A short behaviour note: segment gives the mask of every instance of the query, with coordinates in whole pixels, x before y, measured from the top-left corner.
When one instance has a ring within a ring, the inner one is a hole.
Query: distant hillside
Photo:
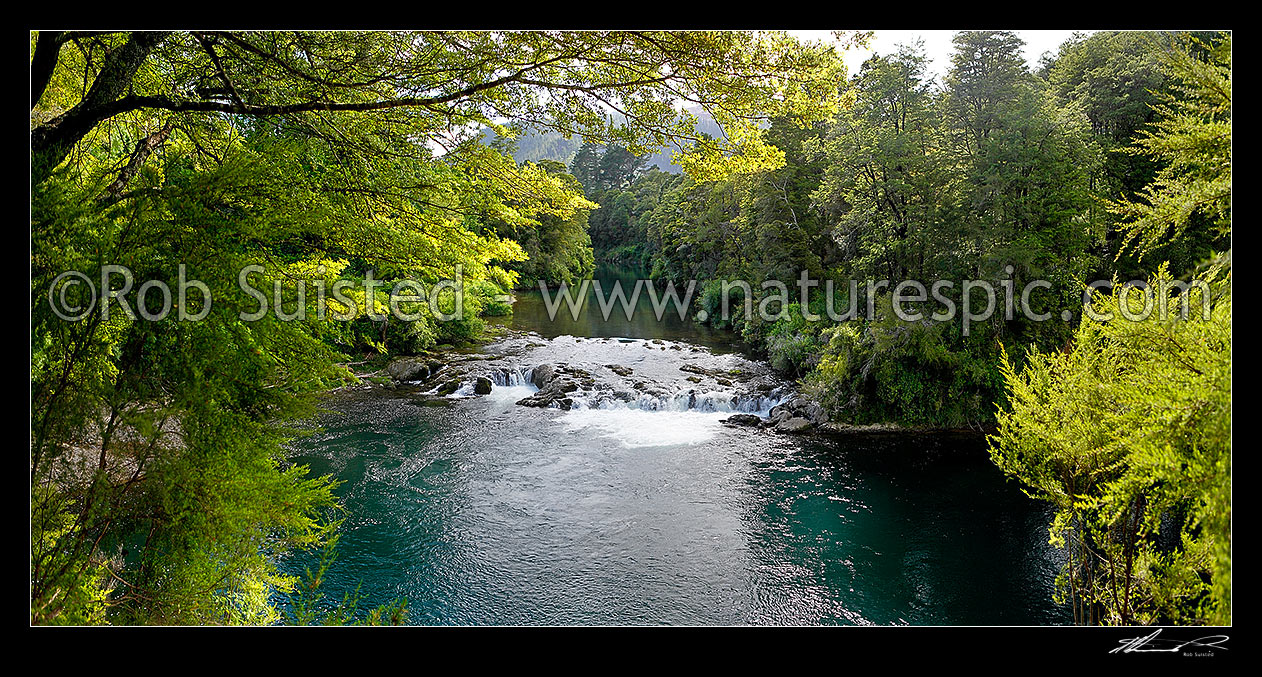
[[[583,139],[578,136],[566,140],[561,134],[553,132],[541,132],[533,128],[527,128],[526,132],[514,140],[516,149],[512,156],[519,163],[528,161],[553,160],[562,162],[568,167]],[[497,135],[489,127],[482,130],[482,142],[489,145],[497,139]]]
[[[568,167],[583,140],[579,135],[567,140],[561,134],[554,132],[543,132],[529,127],[526,132],[515,140],[516,150],[512,155],[518,163],[528,161],[537,162],[544,159],[560,161]],[[690,107],[688,110],[698,117],[697,130],[708,135],[718,137],[722,134],[721,128],[703,109]],[[648,165],[676,175],[682,172],[681,168],[671,161],[672,147],[650,156]],[[483,143],[491,144],[498,136],[491,130],[486,127],[483,131]]]

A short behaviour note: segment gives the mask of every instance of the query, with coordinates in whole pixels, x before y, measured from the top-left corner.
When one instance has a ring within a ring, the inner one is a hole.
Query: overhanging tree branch
[[[128,162],[116,178],[102,193],[97,199],[98,206],[106,206],[116,203],[125,197],[124,190],[143,164],[153,152],[163,145],[173,129],[173,122],[168,121],[162,129],[141,139],[137,144]]]
[[[168,36],[167,32],[143,32],[133,34],[126,44],[108,54],[101,69],[84,99],[68,111],[32,131],[32,183],[38,184],[48,177],[54,168],[64,160],[76,143],[98,123],[118,112],[103,116],[101,111],[108,108],[131,86],[134,76],[153,48]]]
[[[363,112],[410,107],[430,108],[462,100],[480,92],[513,83],[522,84],[526,74],[562,60],[563,55],[535,63],[498,78],[470,85],[449,93],[428,97],[406,97],[364,102],[336,102],[319,100],[285,104],[248,104],[236,97],[232,102],[208,100],[184,100],[162,95],[122,95],[130,85],[135,73],[150,51],[167,34],[141,33],[135,35],[125,46],[111,53],[88,94],[77,106],[32,131],[32,181],[38,185],[51,174],[52,169],[63,161],[75,144],[98,124],[122,113],[144,109],[154,109],[175,112],[215,112],[263,117],[313,112]]]

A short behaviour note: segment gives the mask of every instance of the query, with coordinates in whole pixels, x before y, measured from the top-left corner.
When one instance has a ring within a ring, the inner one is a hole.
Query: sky
[[[923,39],[926,55],[930,58],[929,70],[940,83],[949,68],[952,46],[951,38],[956,31],[946,30],[877,30],[868,50],[851,49],[842,53],[850,74],[857,73],[862,63],[873,54],[893,54],[900,43],[912,43],[918,37]],[[1023,53],[1032,70],[1037,67],[1040,56],[1047,51],[1056,52],[1061,43],[1073,35],[1073,30],[1014,30],[1026,43]],[[830,30],[791,30],[787,32],[802,39],[834,42]]]

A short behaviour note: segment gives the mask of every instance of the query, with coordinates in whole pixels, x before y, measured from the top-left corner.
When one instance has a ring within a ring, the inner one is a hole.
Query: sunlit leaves
[[[1095,297],[1096,314],[1112,316],[1108,321],[1083,320],[1070,352],[1032,355],[1019,373],[1005,357],[1003,365],[1009,405],[997,413],[998,433],[992,440],[992,457],[1005,472],[1022,481],[1032,496],[1050,501],[1058,511],[1051,528],[1052,543],[1072,547],[1065,583],[1074,599],[1102,604],[1107,611],[1101,622],[1230,622],[1231,299],[1229,281],[1209,279],[1210,285],[1184,290],[1190,301],[1188,317],[1181,317],[1179,303],[1170,304],[1168,315],[1139,319],[1143,305],[1137,294]],[[1165,521],[1179,528],[1181,551],[1173,553],[1156,541]],[[1163,270],[1152,281],[1154,289],[1170,276]],[[1206,292],[1211,294],[1209,317],[1202,316]],[[1190,570],[1203,574],[1209,585],[1188,574]]]
[[[1195,225],[1195,216],[1203,217],[1214,234],[1220,236],[1230,232],[1231,176],[1231,36],[1227,33],[1211,45],[1189,38],[1166,53],[1164,64],[1175,85],[1157,108],[1160,118],[1150,128],[1142,131],[1129,153],[1148,157],[1164,163],[1154,180],[1134,199],[1122,199],[1113,203],[1113,208],[1123,219],[1126,241],[1141,257],[1165,241],[1178,238]]]

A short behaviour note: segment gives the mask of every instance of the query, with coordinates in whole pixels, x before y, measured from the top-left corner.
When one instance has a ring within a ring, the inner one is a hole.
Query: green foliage
[[[786,315],[773,323],[766,336],[766,347],[772,366],[779,371],[799,376],[808,372],[818,360],[819,346],[817,335],[822,327],[820,323],[807,320],[799,303],[793,303],[785,308]]]
[[[1231,624],[1231,307],[1230,252],[1215,257],[1190,288],[1176,287],[1164,262],[1149,279],[1149,295],[1118,286],[1109,297],[1095,292],[1093,313],[1082,320],[1067,351],[1031,354],[1024,370],[1002,361],[1008,404],[998,412],[998,433],[991,438],[991,456],[1006,473],[1022,482],[1030,495],[1050,502],[1057,511],[1049,530],[1052,542],[1070,555],[1057,584],[1079,623],[1130,624]],[[1230,36],[1221,36],[1211,47],[1200,41],[1202,55],[1182,46],[1168,54],[1164,66],[1184,98],[1156,107],[1162,117],[1140,137],[1137,152],[1165,162],[1138,202],[1123,199],[1112,204],[1140,255],[1202,238],[1190,224],[1204,224],[1230,240]]]
[[[66,537],[72,534],[77,515],[69,501],[53,488],[46,486],[37,486],[32,489],[32,544],[31,567],[33,571],[43,571],[61,593],[61,600],[41,599],[32,605],[31,622],[65,625],[90,625],[104,622],[108,596],[115,584],[110,578],[110,562],[95,559],[81,551],[64,545]]]
[[[577,151],[571,165],[575,177],[589,195],[616,189],[623,189],[631,184],[644,167],[647,156],[634,154],[619,145],[612,145],[603,148],[590,142],[585,142]]]
[[[1003,361],[1009,406],[998,413],[999,432],[992,438],[991,456],[1002,469],[1026,485],[1031,496],[1052,502],[1057,512],[1050,529],[1052,543],[1068,549],[1069,559],[1059,583],[1079,622],[1115,624],[1188,623],[1230,624],[1230,574],[1231,304],[1229,279],[1210,277],[1210,285],[1188,289],[1191,313],[1183,320],[1175,304],[1168,316],[1133,320],[1122,313],[1124,303],[1134,317],[1143,309],[1141,299],[1097,296],[1098,313],[1113,316],[1107,321],[1084,321],[1078,328],[1071,352],[1032,355],[1022,371]],[[1201,316],[1205,293],[1210,293],[1208,318]],[[1163,268],[1151,282],[1171,279]]]
[[[996,400],[1002,397],[1002,383],[993,353],[995,339],[992,325],[980,325],[967,337],[961,336],[958,324],[927,319],[911,323],[894,316],[888,295],[877,302],[875,319],[846,322],[824,329],[818,339],[823,346],[816,369],[803,380],[803,387],[840,421],[859,424],[897,421],[910,425],[963,429],[988,419]]]
[[[595,181],[588,179],[587,194],[601,206],[590,215],[590,230],[593,247],[601,258],[611,261],[618,259],[625,263],[632,263],[631,259],[643,259],[646,252],[642,249],[648,238],[648,223],[653,220],[653,214],[666,195],[684,181],[684,177],[660,171],[655,168],[641,174],[628,186],[622,186],[624,177],[617,182],[618,187],[601,188]],[[574,171],[583,172],[579,155],[575,162]],[[617,254],[610,253],[621,248],[629,248]],[[642,261],[636,260],[636,264],[646,268]],[[599,172],[597,167],[586,171]],[[630,249],[641,248],[633,253]]]
[[[489,281],[476,281],[465,287],[466,297],[475,299],[476,307],[479,311],[480,315],[493,317],[510,315],[512,311],[511,299],[504,289]]]
[[[1128,153],[1157,160],[1164,163],[1152,182],[1133,200],[1124,198],[1113,203],[1113,208],[1123,219],[1121,226],[1126,233],[1125,244],[1133,247],[1141,258],[1164,241],[1186,238],[1189,230],[1198,230],[1221,240],[1230,230],[1231,162],[1231,36],[1227,33],[1209,45],[1192,37],[1164,54],[1164,64],[1173,81],[1170,91],[1156,107],[1160,118],[1148,129],[1142,130]]]
[[[942,192],[948,178],[943,165],[950,162],[940,150],[942,133],[925,72],[925,57],[913,48],[903,47],[894,56],[869,58],[855,79],[856,105],[841,115],[812,149],[827,160],[823,176],[812,193],[812,202],[832,221],[836,240],[845,243],[847,268],[855,276],[876,275],[896,280],[909,273],[922,275],[936,267],[930,258],[948,254],[948,233],[941,233],[941,209],[949,206],[950,193]]]
[[[492,222],[491,227],[500,237],[510,237],[521,244],[526,256],[524,261],[509,264],[508,269],[518,274],[518,285],[524,288],[535,288],[539,281],[574,284],[590,275],[594,269],[594,257],[591,238],[588,232],[589,210],[596,207],[595,203],[582,201],[576,210],[541,215],[533,224],[514,226],[500,222]],[[574,176],[566,173],[563,164],[545,159],[537,166],[556,177],[567,190],[577,192],[582,188]]]
[[[55,271],[79,269],[98,279],[104,261],[127,265],[138,279],[160,279],[177,289],[176,261],[185,264],[188,277],[205,282],[214,300],[204,320],[153,322],[129,318],[116,303],[107,321],[97,314],[75,324],[55,318],[35,290],[32,298],[32,482],[34,499],[64,506],[76,517],[70,529],[62,532],[33,507],[33,540],[56,554],[45,566],[33,556],[32,623],[121,621],[128,623],[261,623],[274,618],[268,592],[285,584],[273,565],[273,553],[318,542],[323,532],[320,514],[334,502],[328,481],[304,477],[305,469],[283,469],[283,443],[293,435],[276,422],[312,413],[314,394],[349,378],[308,322],[281,322],[272,315],[253,324],[239,319],[244,306],[234,271],[254,259],[234,240],[260,223],[240,211],[234,228],[213,229],[225,186],[241,178],[254,190],[248,166],[213,173],[187,193],[176,161],[168,199],[137,201],[123,214],[91,212],[92,196],[59,175],[34,196],[33,289],[44,290]],[[101,581],[102,566],[109,569],[108,615],[78,605],[86,599],[65,593]],[[194,235],[185,213],[199,213],[209,230]],[[127,559],[106,556],[116,547],[133,551]]]

